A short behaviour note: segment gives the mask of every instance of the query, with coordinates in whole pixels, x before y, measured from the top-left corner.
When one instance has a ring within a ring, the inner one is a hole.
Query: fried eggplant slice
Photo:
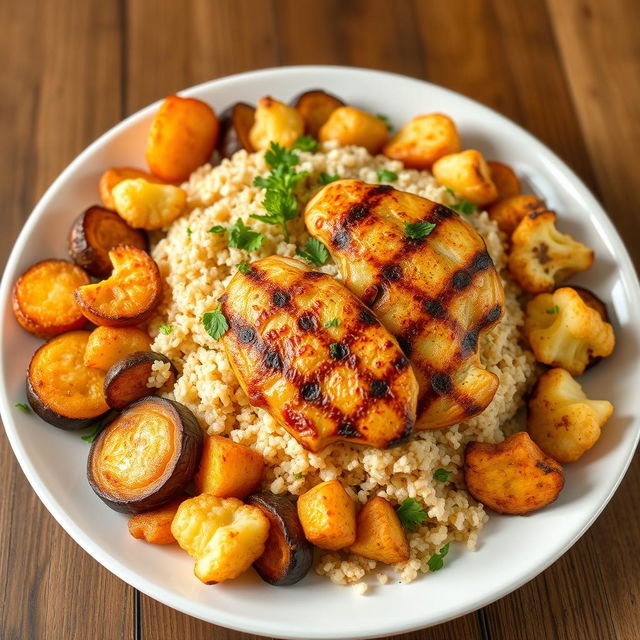
[[[307,449],[317,452],[335,440],[343,440],[382,448],[405,441],[412,433],[417,395],[417,383],[413,372],[396,341],[365,306],[343,286],[328,275],[314,271],[297,260],[276,255],[253,262],[250,272],[235,274],[220,302],[229,327],[222,340],[233,369],[253,405],[263,407]]]
[[[498,377],[483,368],[478,355],[478,343],[483,333],[499,321],[505,308],[503,287],[483,240],[476,231],[451,209],[415,195],[397,190],[387,185],[371,185],[358,180],[340,180],[327,185],[306,205],[305,218],[309,233],[326,244],[340,269],[345,285],[373,310],[382,323],[396,338],[413,365],[420,387],[416,429],[435,429],[451,426],[482,412],[491,401],[498,387]]]

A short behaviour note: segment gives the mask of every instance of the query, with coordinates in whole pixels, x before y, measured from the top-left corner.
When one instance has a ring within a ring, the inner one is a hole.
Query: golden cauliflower
[[[519,285],[526,291],[533,294],[552,291],[556,285],[575,274],[589,269],[593,263],[594,255],[592,250],[583,244],[573,239],[570,235],[559,232],[555,227],[556,215],[553,211],[537,211],[523,218],[518,225],[511,238],[512,245],[508,261],[509,270]]]
[[[594,445],[600,437],[601,429],[613,412],[613,405],[607,401],[598,401],[588,399],[581,386],[567,371],[556,367],[542,375],[529,401],[528,410],[527,429],[531,438],[545,453],[561,463],[567,463],[575,461]]]
[[[245,504],[237,498],[220,498],[205,493],[182,502],[171,525],[171,532],[181,547],[195,558],[194,574],[203,582],[209,584],[226,581],[237,577],[248,569],[254,561],[262,555],[269,532],[269,521],[259,508]]]
[[[581,375],[593,359],[610,355],[613,350],[615,342],[613,327],[605,321],[597,310],[587,305],[575,289],[563,286],[552,293],[539,294],[529,301],[526,311],[524,330],[535,357],[541,363],[565,369],[574,376]]]

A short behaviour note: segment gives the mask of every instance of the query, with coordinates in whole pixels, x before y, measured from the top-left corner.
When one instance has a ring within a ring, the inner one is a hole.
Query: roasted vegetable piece
[[[128,326],[140,324],[147,321],[161,301],[162,293],[162,284],[158,267],[151,257],[145,252],[135,247],[121,246],[109,251],[109,257],[113,265],[112,275],[107,279],[100,282],[79,287],[75,293],[76,300],[86,318],[98,326]]]
[[[252,495],[247,499],[247,503],[260,509],[270,522],[269,534],[263,554],[254,562],[254,567],[263,580],[270,584],[277,586],[291,585],[300,581],[308,572],[311,567],[313,559],[313,547],[306,539],[293,502],[286,497],[266,492]]]
[[[242,499],[258,489],[264,473],[264,461],[261,454],[246,446],[236,443],[229,438],[216,435],[209,435],[205,441],[199,469],[195,477],[195,485],[198,493],[209,493],[218,497],[234,497]]]
[[[163,545],[175,543],[176,539],[171,532],[171,525],[179,506],[188,497],[186,494],[156,510],[133,515],[129,520],[128,525],[129,532],[134,538],[143,540],[152,544]]]
[[[182,502],[172,524],[171,530],[179,545],[195,559],[194,573],[203,583],[212,584],[233,579],[243,573],[263,554],[269,533],[270,521],[258,507],[244,504],[236,498],[219,498],[206,493]]]
[[[133,327],[97,327],[89,337],[84,356],[84,365],[107,372],[115,363],[132,353],[139,351],[149,351],[151,344],[151,339],[143,330]]]
[[[498,200],[487,209],[490,218],[495,221],[500,229],[510,237],[518,226],[522,219],[531,214],[544,213],[547,209],[545,203],[535,195],[516,195]]]
[[[254,151],[248,136],[254,124],[255,118],[255,108],[249,104],[238,102],[226,109],[220,116],[220,138],[218,147],[222,157],[229,158],[238,151],[243,149],[249,152]]]
[[[557,498],[564,485],[564,479],[561,465],[543,453],[526,432],[519,432],[496,444],[471,441],[466,446],[463,470],[467,489],[475,499],[499,513],[515,515],[524,515],[548,505]]]
[[[342,485],[339,480],[335,479],[318,484],[298,498],[297,507],[298,516],[302,525],[306,539],[315,545],[323,549],[338,550],[352,545],[356,538],[356,510],[354,502]]]
[[[532,350],[537,360],[548,365],[565,369],[574,376],[581,375],[589,364],[596,358],[607,357],[612,353],[615,343],[613,328],[609,323],[603,320],[599,312],[587,305],[573,288],[563,287],[550,294],[540,294],[531,299],[527,305],[524,330]]]
[[[70,430],[83,429],[109,410],[105,401],[102,388],[105,373],[83,366],[83,357],[89,336],[89,331],[73,331],[55,337],[38,349],[30,362],[27,379],[27,399],[35,413],[47,422],[62,429]]]
[[[576,461],[597,442],[601,433],[601,429],[613,413],[613,405],[607,401],[598,401],[588,399],[581,386],[566,370],[555,368],[544,373],[540,378],[528,404],[527,431],[534,442],[541,448],[543,452],[563,464]]]
[[[168,377],[162,387],[172,388],[177,375],[177,371],[169,359],[165,355],[150,351],[137,351],[126,356],[112,365],[105,376],[104,383],[104,394],[107,404],[113,409],[122,409],[134,401],[145,396],[152,394],[158,389],[150,385],[150,379],[158,370],[153,368],[159,365],[168,365]]]
[[[483,240],[474,229],[450,209],[415,195],[396,190],[386,185],[370,185],[357,180],[341,180],[327,185],[306,205],[305,218],[309,233],[325,243],[339,266],[345,285],[373,310],[378,318],[398,340],[406,355],[411,359],[420,387],[416,429],[435,429],[453,425],[481,412],[493,398],[498,385],[497,377],[483,368],[478,355],[478,343],[483,333],[501,319],[504,306],[504,294],[501,282]],[[429,223],[425,227],[414,227],[417,222]]]
[[[590,269],[594,259],[594,252],[583,244],[573,239],[570,235],[559,232],[555,226],[556,214],[550,210],[539,213],[533,213],[523,218],[512,235],[512,245],[508,261],[508,269],[518,284],[526,291],[533,294],[553,290],[555,286],[575,274]]]
[[[51,259],[39,262],[33,265],[19,277],[13,288],[12,303],[14,314],[18,322],[25,330],[39,337],[47,338],[72,330],[82,328],[87,322],[74,298],[75,288],[91,283],[88,274],[81,268],[67,261]]]
[[[410,555],[410,548],[405,531],[394,508],[384,497],[373,497],[367,502],[358,515],[357,520],[357,537],[355,543],[351,545],[349,551],[358,555],[387,564],[393,564],[408,560]]]
[[[521,194],[521,189],[520,182],[512,168],[508,165],[495,161],[488,161],[487,163],[491,180],[495,184],[499,199],[509,198]]]
[[[208,161],[217,144],[219,129],[219,123],[212,108],[200,100],[172,95],[165,99],[155,116],[152,122],[147,143],[146,158],[149,168],[154,175],[167,182],[184,182],[194,170]]]
[[[78,217],[71,228],[68,240],[68,250],[71,257],[76,264],[85,269],[92,275],[98,278],[106,278],[112,273],[112,265],[107,252],[120,245],[134,246],[142,250],[147,250],[147,238],[144,231],[133,229],[117,213],[94,205],[88,209]]]
[[[100,197],[105,207],[110,210],[115,210],[115,204],[111,193],[113,188],[122,181],[129,179],[143,179],[149,182],[162,183],[160,179],[147,172],[134,168],[126,167],[109,169],[103,173],[100,179],[99,186]]]
[[[222,298],[222,311],[230,327],[222,339],[230,364],[253,405],[266,408],[304,447],[317,452],[335,440],[343,440],[384,448],[405,441],[412,432],[417,391],[414,373],[395,340],[355,296],[328,275],[313,271],[300,261],[278,255],[255,261],[247,273],[236,272]],[[326,328],[325,324],[336,318],[341,319],[338,327]]]
[[[156,230],[168,226],[186,211],[186,192],[181,188],[173,185],[152,183],[142,179],[129,179],[121,182],[112,189],[112,194],[118,215],[130,225],[137,229]]]
[[[489,167],[479,151],[471,149],[457,153],[444,156],[440,158],[433,164],[432,171],[435,178],[442,184],[452,189],[459,196],[479,206],[483,206],[495,200],[498,196],[497,189],[491,178]]]
[[[255,121],[249,133],[250,143],[254,150],[260,151],[267,149],[272,141],[286,147],[290,146],[304,133],[304,124],[301,116],[297,110],[273,98],[266,96],[259,100],[255,113]]]
[[[293,106],[298,110],[302,117],[305,125],[305,133],[317,139],[320,129],[328,119],[332,112],[345,105],[340,99],[319,89],[307,91],[296,97],[292,102]]]
[[[567,287],[575,290],[586,305],[598,312],[604,322],[609,322],[609,314],[606,305],[598,296],[588,289],[576,285]]]
[[[353,145],[365,147],[370,154],[378,154],[382,147],[386,143],[388,136],[387,124],[381,119],[369,113],[352,107],[343,106],[334,110],[320,129],[318,135],[321,142],[336,140],[340,146],[346,146]]]
[[[461,146],[459,134],[454,123],[448,116],[438,113],[433,113],[415,117],[401,128],[384,148],[383,153],[388,157],[403,162],[405,167],[419,169],[430,169],[434,162],[443,156],[460,151]]]
[[[88,480],[94,492],[113,510],[129,513],[139,513],[156,509],[180,495],[195,473],[202,447],[202,431],[195,417],[188,408],[181,404],[164,398],[150,396],[133,403],[105,427],[93,443],[89,455],[87,467]]]

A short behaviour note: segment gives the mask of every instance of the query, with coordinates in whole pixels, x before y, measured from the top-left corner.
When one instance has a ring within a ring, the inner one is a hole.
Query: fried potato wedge
[[[258,151],[268,149],[272,141],[286,147],[290,147],[304,132],[304,123],[301,115],[296,109],[270,97],[266,96],[260,99],[256,108],[254,123],[249,132],[249,140],[252,148]]]
[[[319,130],[319,141],[324,142],[334,140],[338,142],[340,146],[346,146],[353,145],[365,147],[370,154],[377,154],[388,139],[388,131],[386,123],[381,119],[367,112],[352,107],[344,106],[333,110],[328,119]]]
[[[488,161],[487,164],[491,179],[495,185],[498,193],[498,199],[503,199],[515,196],[521,194],[521,187],[519,179],[512,168],[508,165],[495,161]]]
[[[115,210],[115,203],[112,196],[112,191],[115,186],[121,182],[128,179],[143,179],[148,182],[157,183],[163,183],[163,181],[150,173],[136,168],[128,167],[122,167],[118,168],[113,168],[109,169],[102,174],[99,183],[99,189],[100,197],[105,207],[110,210]]]
[[[481,153],[476,150],[472,149],[444,156],[438,159],[432,166],[432,173],[439,182],[453,190],[457,195],[481,207],[495,200],[498,195],[497,189],[491,178],[489,168]]]
[[[171,544],[177,542],[171,531],[171,525],[180,505],[189,496],[185,495],[155,510],[133,515],[129,520],[128,525],[128,530],[132,537],[143,540],[151,544],[162,545]]]
[[[500,229],[510,237],[523,219],[531,214],[541,213],[547,210],[545,203],[539,197],[532,195],[525,194],[523,195],[516,195],[499,199],[487,209],[490,218],[495,221]]]
[[[319,89],[306,91],[292,101],[293,106],[300,112],[305,124],[305,133],[317,139],[320,129],[328,119],[333,111],[340,107],[345,105],[340,99]]]
[[[137,327],[115,327],[99,326],[91,332],[84,354],[84,362],[85,366],[97,369],[106,372],[118,361],[131,354],[138,351],[149,351],[152,342],[147,333]]]

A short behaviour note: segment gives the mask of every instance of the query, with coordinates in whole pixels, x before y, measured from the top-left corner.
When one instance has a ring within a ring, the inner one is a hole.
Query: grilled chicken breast
[[[501,282],[483,240],[476,231],[451,209],[415,195],[396,190],[386,185],[370,185],[358,180],[340,180],[327,185],[307,203],[305,219],[309,233],[325,244],[338,264],[347,287],[372,309],[385,327],[393,334],[412,363],[420,386],[416,423],[416,429],[433,429],[451,426],[484,410],[493,398],[498,386],[498,378],[483,368],[478,355],[478,341],[482,334],[503,316],[504,294]],[[406,226],[421,221],[434,224],[433,230],[424,225],[420,228]]]
[[[265,408],[308,450],[318,451],[337,439],[383,448],[402,442],[410,436],[415,420],[418,386],[413,370],[394,338],[353,294],[330,276],[314,271],[298,260],[277,256],[271,256],[252,263],[249,273],[235,273],[221,299],[222,309],[230,328],[221,338],[233,369],[252,404]]]

